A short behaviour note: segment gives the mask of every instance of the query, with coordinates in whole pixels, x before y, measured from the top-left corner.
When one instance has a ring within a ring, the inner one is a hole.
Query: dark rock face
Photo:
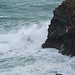
[[[58,75],[63,75],[61,74],[55,74]]]
[[[57,6],[59,7],[55,9],[53,13],[54,13],[53,19],[51,20],[51,24],[49,25],[48,32],[47,40],[45,42],[42,46],[44,48],[55,48],[59,49],[59,52],[63,54],[74,56],[75,56],[75,0],[68,0],[64,1],[60,6]]]

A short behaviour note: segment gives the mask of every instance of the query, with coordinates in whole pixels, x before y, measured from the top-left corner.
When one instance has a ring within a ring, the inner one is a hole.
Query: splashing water
[[[55,48],[42,49],[41,47],[42,43],[44,43],[47,38],[47,34],[48,25],[50,24],[49,22],[51,19],[53,15],[52,16],[53,9],[63,1],[59,0],[36,0],[38,1],[32,0],[21,0],[23,1],[17,0],[8,0],[6,1],[0,0],[0,34],[0,75],[56,75],[56,73],[59,73],[63,75],[75,75],[75,57],[64,56],[58,53],[58,50],[54,49]]]

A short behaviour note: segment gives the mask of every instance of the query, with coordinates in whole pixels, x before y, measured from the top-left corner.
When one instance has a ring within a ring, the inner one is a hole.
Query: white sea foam
[[[43,49],[41,48],[41,44],[45,41],[47,34],[47,28],[48,22],[44,23],[46,22],[41,22],[42,27],[40,27],[36,24],[32,24],[32,26],[31,27],[26,29],[27,28],[23,27],[15,33],[1,34],[0,35],[0,62],[3,62],[1,63],[0,64],[0,75],[55,75],[56,73],[60,73],[64,75],[75,75],[75,57],[72,58],[68,56],[64,56],[58,53],[58,50],[51,48],[47,49]]]
[[[9,16],[7,16],[0,16],[0,18],[5,18]]]
[[[75,57],[64,56],[58,53],[58,50],[51,48],[42,49],[41,47],[42,43],[44,43],[47,38],[48,31],[47,31],[50,19],[51,19],[53,15],[52,16],[53,9],[54,9],[64,0],[0,0],[0,8],[1,6],[0,13],[0,75],[56,75],[56,73],[61,73],[63,75],[75,75]],[[49,18],[49,21],[45,21],[48,20]]]

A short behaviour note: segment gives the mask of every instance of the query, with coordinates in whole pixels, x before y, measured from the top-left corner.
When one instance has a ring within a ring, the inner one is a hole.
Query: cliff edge
[[[53,11],[54,15],[51,21],[51,24],[49,25],[48,32],[47,40],[45,42],[42,46],[44,48],[57,48],[58,49],[60,53],[67,55],[75,56],[75,0],[64,0],[66,1],[62,1],[64,2],[60,5]]]

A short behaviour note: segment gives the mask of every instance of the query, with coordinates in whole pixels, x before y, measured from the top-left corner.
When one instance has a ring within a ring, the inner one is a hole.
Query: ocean
[[[45,41],[47,39],[48,31],[47,33],[48,25],[49,25],[51,20],[53,16],[53,10],[61,4],[63,0],[0,0],[0,75],[56,75],[56,73],[58,73],[64,75],[75,75],[75,57],[66,56],[59,53],[58,54],[58,50],[54,48],[47,48],[43,49],[41,46]]]

